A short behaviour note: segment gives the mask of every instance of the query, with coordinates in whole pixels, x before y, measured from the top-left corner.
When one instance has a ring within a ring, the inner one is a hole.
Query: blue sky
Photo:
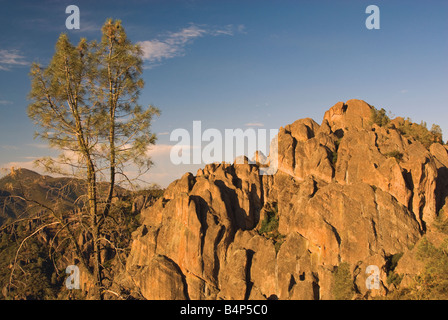
[[[144,89],[140,101],[141,105],[154,104],[163,114],[153,122],[153,130],[160,135],[152,154],[156,164],[147,179],[165,186],[186,171],[195,172],[198,166],[175,167],[169,163],[170,132],[177,128],[191,129],[193,120],[201,120],[203,128],[246,128],[254,125],[260,128],[278,128],[301,118],[310,117],[320,123],[326,110],[339,101],[358,98],[398,116],[408,116],[417,122],[437,123],[448,136],[448,103],[448,1],[334,1],[277,1],[269,0],[169,1],[20,1],[1,1],[0,22],[1,26],[0,41],[0,167],[21,166],[29,167],[36,157],[57,154],[40,141],[33,139],[35,128],[26,115],[30,85],[28,74],[30,62],[36,61],[46,64],[52,56],[56,39],[61,32],[67,32],[74,43],[80,38],[99,39],[101,26],[108,17],[121,19],[130,39],[141,43],[145,53]],[[376,4],[380,10],[380,30],[368,30],[365,26],[366,6]],[[67,30],[65,8],[72,3],[80,8],[80,30]]]

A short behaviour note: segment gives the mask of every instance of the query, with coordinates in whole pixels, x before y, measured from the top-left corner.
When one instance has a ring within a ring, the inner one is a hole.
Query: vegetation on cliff
[[[373,107],[371,111],[370,122],[371,124],[375,124],[379,126],[398,130],[403,136],[412,138],[421,143],[428,149],[434,143],[443,143],[442,136],[442,131],[439,125],[433,124],[429,130],[427,126],[427,123],[423,121],[419,124],[415,123],[409,118],[404,119],[404,118],[399,117],[392,119],[388,116],[386,110],[383,108],[379,109],[379,110]]]
[[[277,203],[267,204],[267,208],[265,213],[265,217],[262,221],[259,231],[258,230],[259,234],[270,239],[274,241],[274,245],[277,253],[284,240],[285,236],[280,234],[278,230],[279,224],[278,207]]]

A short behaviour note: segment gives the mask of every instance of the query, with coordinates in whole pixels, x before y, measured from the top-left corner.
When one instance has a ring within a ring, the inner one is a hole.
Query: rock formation
[[[163,196],[154,205],[141,209],[142,224],[135,233],[123,281],[148,299],[333,299],[334,272],[341,263],[349,263],[357,296],[373,295],[373,291],[366,288],[366,266],[375,265],[384,271],[391,256],[408,251],[428,231],[447,198],[448,147],[435,142],[428,150],[417,140],[402,135],[394,126],[383,127],[370,122],[373,107],[360,99],[337,103],[327,111],[320,125],[310,118],[302,119],[279,129],[278,138],[278,172],[272,176],[260,175],[258,164],[208,164],[195,175],[188,173],[168,187]],[[381,272],[379,294],[389,291],[385,272]],[[265,232],[263,228],[270,219],[277,224],[274,231]]]

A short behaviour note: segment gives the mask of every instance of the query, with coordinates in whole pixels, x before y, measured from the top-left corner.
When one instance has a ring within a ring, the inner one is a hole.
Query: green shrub
[[[431,299],[444,300],[448,299],[448,238],[437,248],[429,241],[424,237],[417,247],[417,258],[425,263],[425,270],[416,278],[416,287],[420,289],[415,293],[419,299]]]
[[[392,271],[388,273],[387,278],[387,282],[389,285],[392,284],[396,286],[398,286],[401,282],[403,278],[403,275],[398,274],[393,271]]]
[[[434,226],[438,231],[448,235],[448,218],[445,217],[443,210],[440,210],[438,217],[437,217],[433,223]]]
[[[265,217],[262,222],[258,233],[263,236],[269,239],[273,240],[276,253],[277,253],[283,243],[285,239],[284,235],[280,234],[278,230],[279,224],[278,208],[277,203],[268,203],[266,206],[266,213]]]
[[[276,230],[278,230],[278,225],[279,223],[278,216],[275,212],[268,211],[266,214],[265,218],[262,222],[259,232],[261,233],[259,234],[267,234],[271,233]]]
[[[334,284],[333,289],[333,296],[335,300],[350,300],[353,296],[355,292],[352,277],[350,270],[350,265],[346,262],[342,262],[337,268],[333,275]]]
[[[395,254],[391,256],[390,261],[390,270],[394,270],[395,269],[397,265],[399,260],[400,260],[404,253],[402,252]]]
[[[443,144],[442,135],[442,131],[438,125],[433,125],[430,131],[429,129],[428,131],[426,122],[422,122],[419,124],[413,123],[410,117],[399,123],[397,128],[399,132],[403,135],[407,137],[411,137],[423,144],[428,150],[432,143],[438,142]]]
[[[17,257],[17,266],[14,271],[12,279],[12,285],[9,292],[5,298],[2,294],[2,299],[19,299],[34,300],[55,299],[62,283],[53,284],[51,280],[54,268],[51,260],[48,256],[48,248],[36,237],[30,237],[22,246]],[[15,240],[11,241],[4,237],[6,230],[2,230],[2,239],[9,242],[0,248],[0,288],[4,288],[5,294],[9,283],[12,270],[11,266],[14,263],[19,245],[25,237],[26,232],[18,233],[14,234]],[[14,236],[8,235],[12,238]]]
[[[425,237],[424,237],[417,243],[415,256],[418,261],[422,261],[424,264],[424,269],[413,279],[413,283],[409,287],[401,288],[392,293],[388,298],[392,299],[421,300],[448,300],[448,237],[438,248]],[[393,275],[392,275],[390,280],[392,283],[397,282],[402,280]]]
[[[402,252],[395,254],[388,257],[386,265],[387,271],[387,283],[390,284],[397,286],[400,284],[403,278],[403,275],[398,274],[394,271],[398,263],[399,259],[403,256],[403,252]]]
[[[399,161],[401,161],[403,158],[403,153],[399,152],[398,150],[394,150],[394,151],[389,152],[385,154],[388,158],[392,157],[398,160]]]
[[[436,142],[443,144],[442,136],[442,130],[439,125],[433,124],[430,130],[428,130],[426,122],[422,122],[419,124],[411,122],[413,121],[409,118],[404,119],[402,118],[397,118],[393,120],[397,130],[403,135],[407,137],[411,137],[420,142],[427,148],[429,148],[431,144]],[[386,114],[386,110],[382,108],[380,109],[373,108],[371,111],[370,124],[376,124],[381,127],[388,127],[391,121],[390,117]]]
[[[335,151],[332,152],[330,156],[331,164],[332,162],[333,166],[336,164],[338,157],[338,152],[339,146],[342,140],[342,136],[341,138],[339,138],[334,142],[335,144]]]
[[[371,124],[376,124],[381,127],[387,126],[389,124],[390,120],[390,119],[386,114],[386,113],[385,109],[382,108],[379,110],[375,108],[373,108],[371,112],[371,116],[370,120]]]
[[[331,155],[331,161],[333,165],[335,165],[337,161],[338,155],[337,151],[333,151]]]

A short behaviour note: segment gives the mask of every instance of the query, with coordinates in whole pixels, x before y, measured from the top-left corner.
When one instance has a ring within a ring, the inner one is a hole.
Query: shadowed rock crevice
[[[438,177],[437,181],[436,192],[437,196],[436,203],[436,212],[439,213],[442,208],[446,205],[446,203],[448,196],[448,168],[444,167],[440,167],[437,172]]]
[[[294,286],[294,284],[295,286],[297,282],[295,280],[294,275],[291,274],[290,277],[290,279],[288,287],[288,292],[290,292]]]
[[[207,226],[207,221],[205,218],[209,210],[208,204],[206,203],[204,199],[198,196],[190,196],[191,201],[195,202],[197,217],[201,224],[200,234],[201,236],[200,251],[201,255],[203,254],[205,239],[205,237],[207,232],[208,224]]]
[[[313,296],[314,300],[320,300],[320,290],[318,274],[317,273],[313,273],[313,282],[312,286],[313,290]]]
[[[185,275],[183,273],[181,269],[174,261],[169,258],[165,256],[164,257],[168,262],[172,264],[173,267],[178,273],[181,277],[182,286],[182,290],[186,300],[190,300],[189,294],[188,291],[188,286]]]
[[[219,274],[220,266],[220,262],[218,252],[218,246],[222,240],[226,231],[226,230],[225,226],[221,226],[218,232],[218,234],[215,240],[214,245],[214,260],[213,277],[217,279]]]
[[[246,291],[244,297],[245,300],[248,300],[250,296],[253,285],[254,285],[251,279],[251,273],[252,263],[253,257],[255,252],[251,250],[247,250],[246,253],[246,266],[245,277],[247,286],[246,287]]]

